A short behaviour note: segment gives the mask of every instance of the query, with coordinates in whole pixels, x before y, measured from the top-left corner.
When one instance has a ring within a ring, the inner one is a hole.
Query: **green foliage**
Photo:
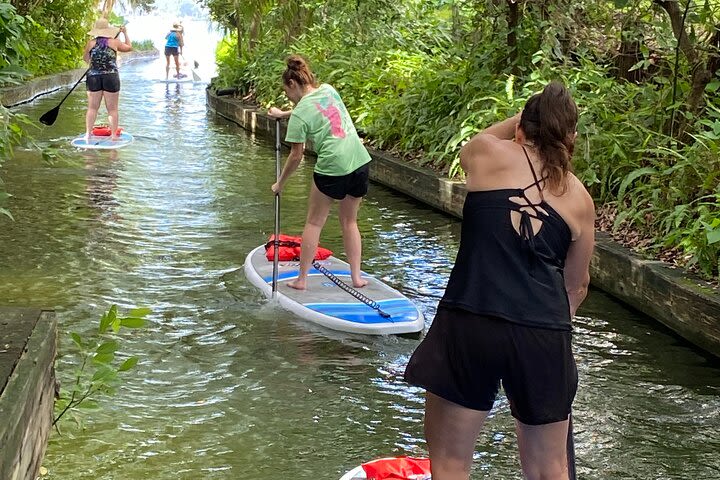
[[[138,357],[121,355],[125,358],[120,360],[120,333],[123,328],[134,329],[145,327],[145,318],[151,311],[146,308],[133,309],[125,316],[120,316],[117,305],[112,305],[108,311],[101,316],[97,332],[84,335],[74,332],[70,334],[73,343],[75,362],[74,382],[67,388],[63,388],[55,405],[56,415],[53,422],[54,426],[65,414],[75,412],[79,409],[98,408],[94,399],[101,395],[114,395],[120,380],[120,374],[135,368],[138,362]]]
[[[152,40],[146,39],[145,40],[137,41],[132,40],[132,46],[134,50],[139,51],[147,51],[152,50],[155,48],[153,43]]]
[[[0,168],[4,160],[12,154],[14,147],[22,143],[28,137],[27,132],[34,124],[26,115],[14,113],[0,104]],[[0,178],[0,215],[4,215],[12,218],[10,212],[2,206],[10,196],[5,190],[2,180]]]
[[[713,56],[719,54],[711,41],[720,21],[720,11],[692,1],[685,25],[692,51],[679,56],[669,13],[657,2],[642,0],[603,2],[556,0],[548,2],[490,2],[483,0],[379,0],[284,1],[260,0],[239,3],[226,0],[207,0],[213,16],[231,31],[217,50],[219,74],[212,84],[216,88],[233,87],[262,106],[288,104],[279,82],[287,55],[298,52],[308,58],[318,78],[336,86],[367,142],[453,176],[462,175],[458,161],[459,148],[477,131],[520,110],[529,96],[542,89],[549,80],[559,79],[569,86],[581,110],[575,156],[575,170],[599,203],[617,206],[616,226],[630,227],[652,237],[648,252],[669,248],[681,250],[687,260],[709,275],[717,276],[720,247],[720,216],[717,205],[720,186],[718,152],[720,145],[720,77],[716,69],[712,78],[697,76],[698,68],[714,69]],[[707,82],[703,92],[697,88],[699,79]]]
[[[55,0],[51,2],[34,2],[30,4],[22,4],[23,8],[30,9],[21,16],[11,3],[0,3],[0,85],[17,82],[28,75],[43,75],[75,68],[80,64],[82,51],[88,38],[87,34],[90,25],[95,16],[96,0]]]

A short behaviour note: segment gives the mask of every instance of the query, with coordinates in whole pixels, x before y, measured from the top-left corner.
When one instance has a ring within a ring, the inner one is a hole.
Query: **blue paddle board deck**
[[[346,332],[376,335],[414,333],[422,331],[424,327],[424,318],[418,308],[404,295],[376,278],[363,272],[363,276],[369,283],[357,291],[376,302],[381,310],[390,315],[389,319],[381,316],[379,312],[340,288],[321,272],[312,267],[308,277],[306,290],[297,290],[286,285],[298,276],[299,262],[293,261],[289,262],[279,261],[277,298],[281,306],[302,318],[332,329]],[[269,299],[272,295],[273,262],[266,259],[264,244],[248,253],[244,267],[246,277]],[[348,285],[352,285],[349,264],[332,256],[319,262],[322,266]]]
[[[122,132],[120,136],[115,140],[111,140],[110,136],[100,136],[90,135],[89,139],[86,141],[84,135],[73,139],[70,143],[77,148],[90,149],[116,149],[121,148],[133,143],[134,139],[132,135],[125,132]]]

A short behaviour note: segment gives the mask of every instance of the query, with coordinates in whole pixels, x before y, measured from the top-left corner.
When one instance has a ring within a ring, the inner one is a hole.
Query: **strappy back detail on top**
[[[524,325],[562,330],[571,330],[570,313],[563,275],[565,259],[571,243],[571,232],[565,221],[544,199],[542,187],[547,178],[539,178],[524,147],[522,148],[535,181],[524,188],[477,191],[468,192],[463,209],[463,221],[460,248],[441,304],[470,311],[478,314],[491,315]],[[527,194],[534,187],[539,192],[540,202],[534,202]]]
[[[116,51],[108,44],[108,38],[104,37],[97,37],[95,45],[89,50],[90,68],[88,72],[88,76],[98,75],[112,73],[118,72],[116,59],[117,57]]]

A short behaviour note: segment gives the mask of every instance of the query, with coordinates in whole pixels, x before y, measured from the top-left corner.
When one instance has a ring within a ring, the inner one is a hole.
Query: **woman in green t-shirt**
[[[278,181],[272,185],[272,192],[279,193],[298,166],[303,157],[305,142],[311,141],[318,158],[314,170],[313,182],[310,193],[307,218],[302,237],[302,248],[298,278],[288,284],[291,288],[305,289],[307,276],[319,242],[320,235],[334,201],[339,200],[339,216],[342,228],[345,251],[350,265],[353,286],[359,288],[366,285],[367,281],[361,277],[361,239],[357,223],[357,215],[362,198],[368,192],[370,156],[362,143],[346,108],[339,95],[332,86],[325,84],[319,85],[305,60],[295,54],[287,60],[287,67],[282,77],[285,94],[295,105],[295,109],[284,111],[274,107],[267,113],[273,118],[289,118],[285,140],[291,144],[291,150]]]

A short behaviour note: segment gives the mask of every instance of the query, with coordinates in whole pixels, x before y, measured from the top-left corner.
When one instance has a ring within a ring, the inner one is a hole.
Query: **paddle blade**
[[[192,73],[193,81],[197,82],[201,81],[201,77],[199,76],[195,70],[192,70]]]
[[[45,125],[52,125],[56,121],[59,111],[60,107],[59,105],[42,115],[39,120]]]

